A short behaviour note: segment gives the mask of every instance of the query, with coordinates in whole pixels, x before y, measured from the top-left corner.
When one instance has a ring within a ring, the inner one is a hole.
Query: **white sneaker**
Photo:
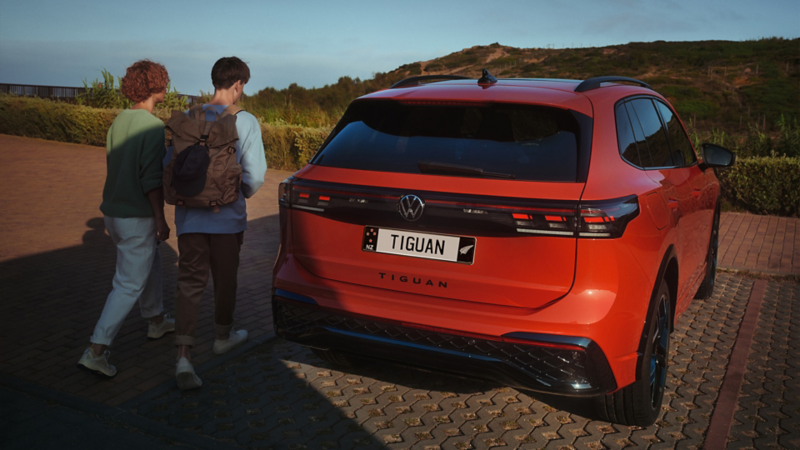
[[[187,358],[183,357],[178,360],[176,371],[176,376],[178,387],[182,390],[186,390],[198,388],[202,386],[202,381],[196,374],[190,361]]]
[[[109,364],[108,359],[111,352],[107,350],[101,355],[95,355],[91,348],[87,348],[84,352],[78,363],[78,368],[90,371],[109,377],[115,377],[117,370],[114,365]]]
[[[215,354],[220,355],[226,353],[245,342],[248,337],[248,332],[245,330],[237,330],[235,331],[231,331],[228,339],[224,340],[215,339],[212,349]]]
[[[159,324],[154,324],[153,322],[149,322],[147,338],[153,340],[163,337],[166,333],[175,332],[175,319],[169,315],[165,313],[163,321]]]

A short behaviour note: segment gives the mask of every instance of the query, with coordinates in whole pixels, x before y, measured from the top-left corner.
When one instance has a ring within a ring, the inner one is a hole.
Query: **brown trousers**
[[[232,330],[237,288],[237,277],[240,250],[243,240],[243,231],[235,234],[220,234],[186,233],[178,236],[179,255],[177,284],[175,345],[183,345],[194,346],[201,298],[208,282],[209,269],[213,278],[215,302],[215,322],[217,334],[227,334]]]

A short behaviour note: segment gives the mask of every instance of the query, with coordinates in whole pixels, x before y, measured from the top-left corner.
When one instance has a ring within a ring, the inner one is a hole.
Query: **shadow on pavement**
[[[259,345],[219,366],[199,374],[205,382],[201,390],[184,393],[174,389],[124,405],[130,412],[185,430],[250,447],[277,448],[486,448],[500,445],[509,448],[612,448],[634,446],[645,448],[669,448],[701,445],[752,283],[736,277],[722,274],[712,299],[693,303],[674,333],[667,392],[658,422],[648,428],[630,427],[597,421],[589,401],[530,393],[489,382],[379,362],[348,368],[335,367],[315,356],[308,348],[279,339]]]
[[[0,263],[0,296],[3,300],[0,312],[0,329],[2,356],[1,371],[42,384],[54,385],[70,376],[80,355],[86,347],[110,290],[115,270],[116,248],[105,231],[102,217],[93,217],[86,222],[88,229],[82,237],[83,244],[15,259]],[[135,305],[111,348],[120,370],[131,368],[127,352],[145,343],[146,324]],[[166,312],[174,309],[172,303],[177,255],[169,245],[161,244],[159,248],[165,280],[164,304]],[[92,383],[97,383],[97,378],[92,378]]]

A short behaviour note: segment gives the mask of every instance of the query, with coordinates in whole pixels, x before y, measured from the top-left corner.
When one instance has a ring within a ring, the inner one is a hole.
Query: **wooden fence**
[[[56,99],[68,101],[91,90],[84,87],[42,86],[44,85],[27,85],[0,83],[0,93],[10,94],[14,95]],[[190,107],[199,101],[199,97],[191,95],[179,94],[177,95],[187,97],[187,103]]]

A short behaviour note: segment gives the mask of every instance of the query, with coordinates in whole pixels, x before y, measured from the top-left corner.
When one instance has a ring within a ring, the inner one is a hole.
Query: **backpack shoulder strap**
[[[232,105],[227,106],[223,111],[220,116],[220,118],[224,117],[228,115],[235,115],[242,111],[243,111],[243,109],[237,106],[232,104]]]
[[[204,105],[200,104],[194,106],[189,109],[189,115],[192,119],[200,121],[204,121],[204,111],[203,106]]]

